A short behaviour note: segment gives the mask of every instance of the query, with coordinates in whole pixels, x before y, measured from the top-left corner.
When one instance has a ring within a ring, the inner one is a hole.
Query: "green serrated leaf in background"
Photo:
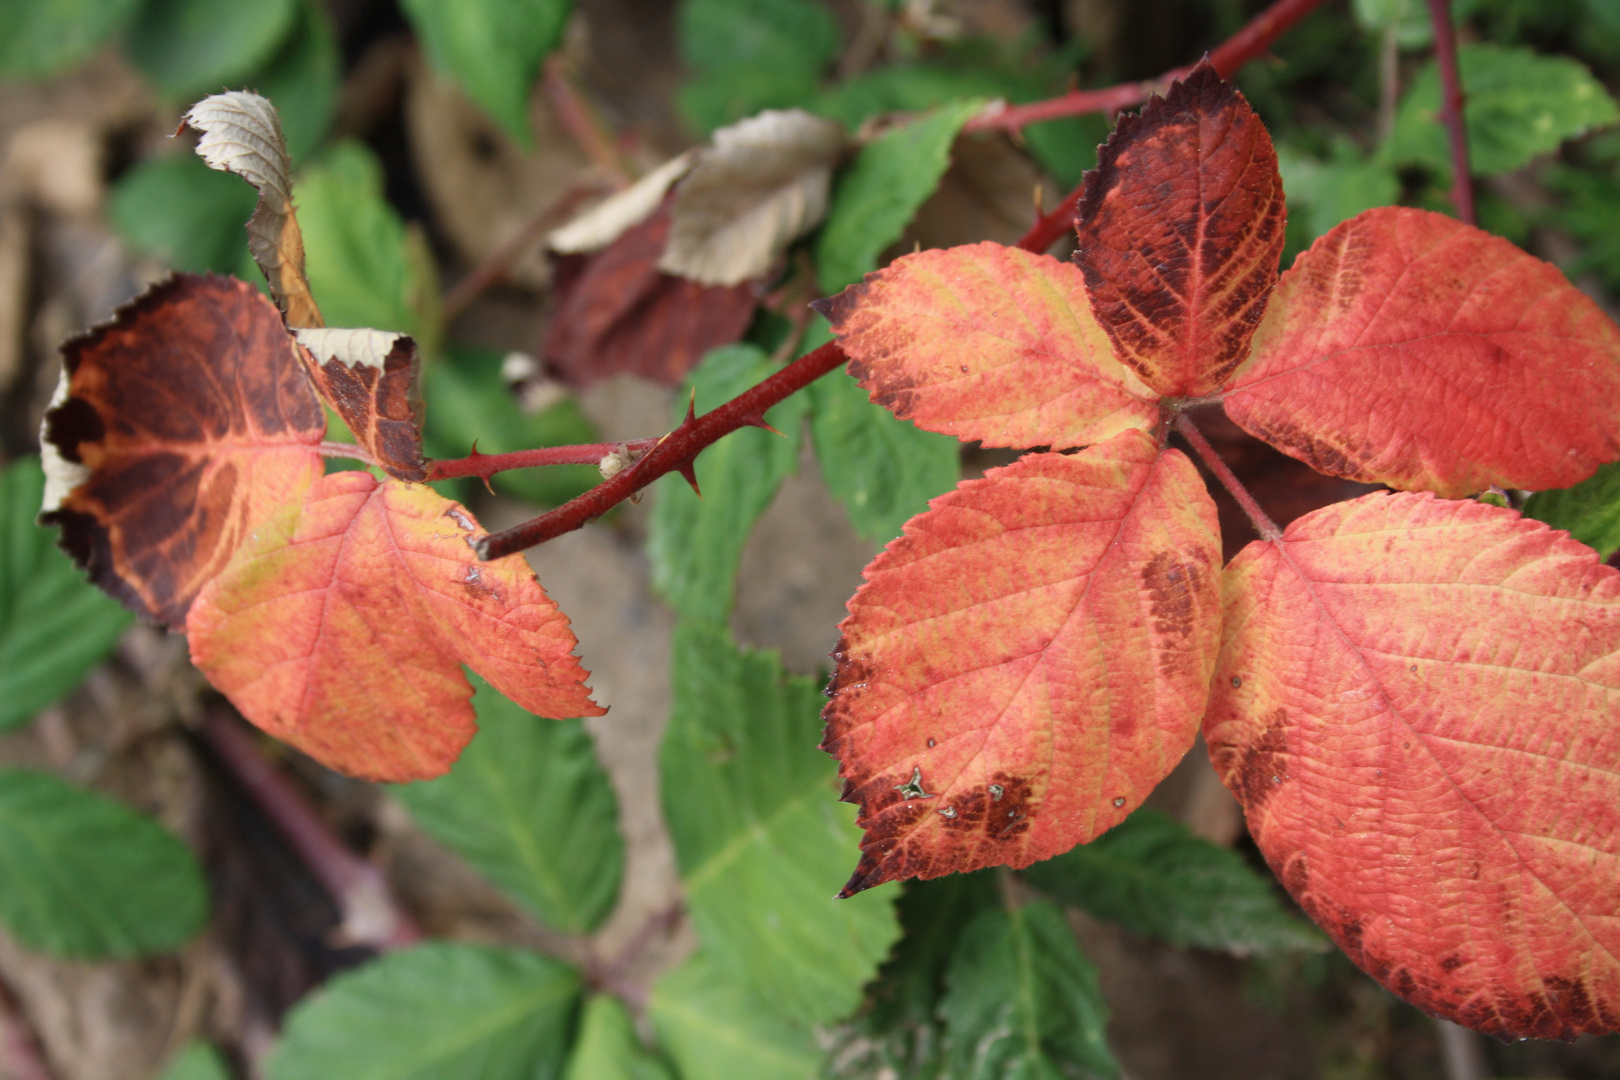
[[[960,478],[960,443],[954,438],[922,430],[870,401],[866,391],[845,371],[839,370],[814,381],[807,389],[811,410],[811,435],[821,475],[830,492],[841,503],[858,535],[881,544],[898,535],[906,521],[926,508],[928,500],[954,487]],[[832,337],[825,320],[818,315],[800,350],[806,353]]]
[[[264,1067],[269,1080],[528,1080],[559,1075],[566,1058],[581,988],[580,974],[559,962],[527,951],[435,941],[392,953],[334,978],[298,1003],[287,1017],[281,1038]]]
[[[677,95],[681,114],[702,135],[767,108],[786,108],[806,104],[816,95],[821,76],[842,50],[841,33],[831,10],[819,0],[684,0],[678,11],[678,41],[682,60],[692,73]]]
[[[543,59],[557,46],[572,8],[572,0],[401,0],[401,7],[410,20],[434,68],[450,77],[525,150],[534,146],[528,115],[528,101]]]
[[[125,53],[160,93],[182,104],[240,82],[271,58],[294,29],[299,7],[298,0],[144,0],[137,18],[131,24],[125,38]]]
[[[807,405],[801,395],[793,395],[767,412],[766,418],[782,435],[747,426],[705,449],[694,463],[702,498],[676,473],[659,479],[646,548],[655,588],[684,617],[722,624],[730,614],[735,594],[735,581],[744,545],[755,521],[768,507],[784,479],[796,469],[800,433]],[[678,396],[676,423],[681,422],[693,391],[698,414],[716,408],[750,388],[777,369],[758,347],[741,343],[711,351],[689,375]]]
[[[647,1011],[660,1042],[677,1067],[681,1080],[810,1080],[819,1075],[822,1057],[813,1030],[768,1009],[757,993],[734,981],[727,971],[701,952],[666,974],[654,986]]]
[[[636,1032],[634,1020],[625,1006],[618,998],[608,994],[596,994],[587,1001],[576,1041],[562,1080],[672,1080],[669,1070],[643,1046]]]
[[[108,214],[121,239],[135,250],[161,259],[174,269],[200,273],[210,271],[229,274],[238,271],[247,250],[246,223],[254,211],[258,196],[252,187],[234,176],[210,169],[196,154],[184,152],[142,161],[123,174],[113,186],[108,201]]]
[[[203,926],[208,910],[208,891],[200,868],[188,848],[158,823],[104,797],[69,785],[52,774],[8,768],[0,771],[0,899],[0,922],[24,946],[66,958],[93,959],[147,955],[175,950]]]
[[[0,5],[0,76],[11,78],[35,78],[51,75],[87,57],[104,42],[119,32],[135,14],[142,0],[13,0]]]
[[[193,1041],[180,1052],[161,1075],[160,1080],[232,1080],[231,1075],[217,1050],[210,1044],[200,1041]]]
[[[1552,152],[1566,140],[1620,119],[1620,107],[1584,65],[1567,57],[1542,56],[1524,48],[1506,48],[1484,44],[1460,45],[1458,52],[1460,78],[1466,98],[1465,115],[1471,167],[1476,175],[1490,177],[1519,169],[1538,156]],[[1426,165],[1444,178],[1451,174],[1447,134],[1438,119],[1440,94],[1437,66],[1432,62],[1422,69],[1401,101],[1393,133],[1382,151],[1384,160],[1394,164]]]
[[[660,755],[661,796],[693,925],[713,962],[768,1006],[801,1024],[823,1024],[849,1014],[899,932],[893,909],[896,890],[870,891],[848,901],[833,898],[852,868],[859,841],[853,809],[837,802],[836,764],[815,748],[820,736],[822,695],[812,680],[786,676],[775,654],[739,651],[725,627],[684,620],[676,627],[672,657],[673,704]]]
[[[624,844],[619,831],[617,800],[580,720],[537,719],[499,694],[476,674],[469,674],[480,729],[447,776],[392,789],[424,831],[462,856],[483,875],[551,927],[571,933],[587,933],[600,923],[616,901],[623,870]]]
[[[948,165],[950,147],[962,125],[982,108],[982,100],[954,103],[888,132],[869,142],[835,184],[828,217],[815,246],[819,285],[824,295],[832,295],[877,267],[878,256],[902,234],[907,224],[936,188]]]
[[[1603,465],[1590,479],[1567,489],[1538,492],[1530,496],[1523,508],[1523,515],[1542,521],[1555,528],[1567,530],[1573,538],[1594,548],[1605,561],[1620,547],[1620,462]]]
[[[451,344],[445,357],[425,366],[423,374],[424,396],[432,405],[426,410],[424,440],[429,457],[451,459],[467,456],[476,442],[479,453],[493,454],[550,446],[575,445],[600,441],[597,433],[573,397],[566,397],[537,414],[524,413],[502,377],[502,355],[492,350]],[[514,496],[543,507],[559,506],[602,480],[595,465],[569,465],[507,471],[496,474],[491,483],[498,494]]]
[[[341,71],[341,56],[330,14],[319,0],[299,0],[297,18],[293,31],[259,71],[247,81],[249,87],[270,100],[277,109],[292,162],[300,163],[319,143],[328,130],[336,108]]]
[[[1399,47],[1409,50],[1427,48],[1433,43],[1433,23],[1426,3],[1422,0],[1353,0],[1351,7],[1357,23],[1366,31],[1379,33],[1393,32]]]
[[[417,258],[413,258],[406,227],[385,196],[381,166],[372,150],[351,140],[334,146],[295,179],[294,193],[306,254],[306,268],[312,290],[328,326],[401,331],[415,336],[422,350],[429,351],[437,332],[421,305],[422,298],[435,287]]]
[[[964,930],[947,975],[948,990],[938,1010],[946,1025],[947,1076],[955,1080],[998,1080],[1005,1077],[1117,1078],[1118,1067],[1104,1037],[1109,1012],[1098,987],[1096,969],[1081,953],[1061,909],[1047,902],[1035,902],[1010,910],[993,909],[982,912]]]
[[[1367,159],[1347,140],[1335,141],[1332,160],[1320,161],[1287,147],[1278,147],[1279,168],[1289,205],[1289,224],[1302,223],[1301,240],[1306,245],[1340,223],[1370,208],[1397,203],[1400,195],[1400,181],[1389,165],[1375,159]],[[1290,260],[1284,255],[1284,265]]]
[[[1143,807],[1098,839],[1026,869],[1025,878],[1065,903],[1081,907],[1101,919],[1117,922],[1138,935],[1158,938],[1176,946],[1195,946],[1243,956],[1322,948],[1326,940],[1315,927],[1287,912],[1272,880],[1251,868],[1238,854],[1195,835],[1183,825],[1157,810]]]
[[[86,673],[108,653],[133,618],[125,609],[94,587],[55,545],[56,531],[35,525],[45,484],[38,458],[25,457],[0,470],[0,731],[22,723],[78,685]]]

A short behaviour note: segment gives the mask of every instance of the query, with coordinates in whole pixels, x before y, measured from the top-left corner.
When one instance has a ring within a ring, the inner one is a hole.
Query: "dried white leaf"
[[[335,359],[349,367],[366,366],[381,370],[385,368],[387,358],[395,345],[405,335],[371,329],[306,328],[295,331],[295,338],[322,363]]]
[[[42,465],[46,480],[40,513],[44,514],[60,509],[65,498],[77,487],[89,480],[92,471],[85,464],[68,460],[47,436],[46,427],[50,413],[63,404],[69,397],[69,376],[65,366],[60,374],[58,383],[45,414],[47,418],[41,425],[40,446]]]
[[[767,111],[716,132],[712,147],[704,150],[678,190],[672,212],[670,239],[658,269],[708,285],[734,285],[766,274],[792,242],[815,227],[826,214],[832,169],[848,146],[848,138],[840,125],[800,110]]]
[[[609,197],[548,235],[545,246],[558,253],[587,253],[605,248],[631,227],[646,219],[654,212],[671,186],[691,168],[695,152],[687,151],[653,170],[632,186]]]

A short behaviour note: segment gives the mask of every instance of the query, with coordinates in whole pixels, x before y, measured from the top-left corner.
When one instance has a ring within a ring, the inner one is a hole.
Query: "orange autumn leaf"
[[[840,759],[846,800],[859,804],[863,854],[844,896],[898,877],[932,877],[999,864],[1021,867],[1067,850],[1122,821],[1191,747],[1203,711],[1219,634],[1218,572],[1220,549],[1214,506],[1189,460],[1136,430],[1077,454],[1033,454],[939,498],[869,565],[843,624],[823,747]]]
[[[1198,397],[1213,392],[1245,356],[1276,279],[1284,241],[1285,203],[1276,157],[1269,135],[1244,98],[1205,62],[1134,116],[1125,116],[1099,153],[1097,170],[1088,175],[1077,223],[1079,249],[1076,253],[1097,318],[1114,342],[1118,355],[1157,395]]]
[[[1282,278],[1254,344],[1253,358],[1237,372],[1224,397],[1227,414],[1242,427],[1324,473],[1458,497],[1490,487],[1541,489],[1572,486],[1620,455],[1620,329],[1555,268],[1499,238],[1434,212],[1388,207],[1368,211],[1323,235]]]
[[[421,481],[428,475],[421,446],[422,408],[417,382],[420,365],[416,343],[407,335],[369,329],[314,328],[296,331],[307,373],[319,394],[342,418],[359,444],[391,476],[404,481]]]
[[[45,422],[44,446],[52,480],[41,521],[61,526],[61,544],[102,588],[150,621],[179,626],[198,590],[228,563],[247,534],[271,508],[295,498],[323,474],[317,446],[325,432],[325,418],[275,306],[243,282],[221,277],[177,274],[119,310],[113,321],[63,345],[64,379]]]
[[[1093,315],[1080,270],[1052,258],[988,242],[906,256],[832,298],[812,305],[828,318],[850,360],[849,369],[880,405],[925,429],[997,446],[1070,448],[1101,441],[1129,428],[1149,429],[1159,421],[1158,397],[1114,357],[1109,340]]]
[[[476,730],[471,691],[460,665],[471,666],[503,694],[533,714],[552,717],[599,715],[604,711],[591,701],[567,619],[544,592],[521,556],[479,563],[470,545],[482,533],[465,509],[425,487],[377,481],[367,472],[340,472],[323,478],[297,503],[272,514],[228,568],[199,595],[186,624],[193,661],[251,722],[337,770],[367,779],[399,782],[445,773]]]
[[[1244,805],[1250,831],[1279,879],[1354,961],[1391,990],[1429,1012],[1497,1036],[1566,1038],[1620,1028],[1620,919],[1616,919],[1615,886],[1620,867],[1620,575],[1563,533],[1488,504],[1440,501],[1426,494],[1375,494],[1313,512],[1293,523],[1277,543],[1254,542],[1227,568],[1225,632],[1204,732],[1213,762]]]

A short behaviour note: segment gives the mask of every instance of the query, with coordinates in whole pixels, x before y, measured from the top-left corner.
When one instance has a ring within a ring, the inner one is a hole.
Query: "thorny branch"
[[[704,448],[742,426],[766,426],[764,415],[772,406],[848,361],[837,342],[831,342],[799,358],[733,400],[699,417],[690,407],[686,419],[632,465],[569,502],[527,522],[481,539],[475,549],[482,560],[501,558],[579,528],[669,472],[679,472],[696,486],[693,461]],[[1192,69],[1183,66],[1157,79],[1093,91],[1076,91],[1045,102],[1010,108],[969,121],[965,130],[1016,129],[1033,122],[1098,111],[1122,109],[1138,103]],[[1279,37],[1324,0],[1278,0],[1210,54],[1210,60],[1224,77],[1264,52]],[[1038,220],[1017,246],[1040,253],[1071,227],[1083,185],[1068,194],[1053,211]],[[435,475],[483,475],[477,468],[452,462],[435,463]],[[494,456],[481,457],[486,469]]]
[[[1453,179],[1451,197],[1459,219],[1470,225],[1477,224],[1463,111],[1464,97],[1459,78],[1455,32],[1450,11],[1450,0],[1428,0],[1434,32],[1436,58],[1442,85],[1441,119],[1447,129],[1452,163]]]

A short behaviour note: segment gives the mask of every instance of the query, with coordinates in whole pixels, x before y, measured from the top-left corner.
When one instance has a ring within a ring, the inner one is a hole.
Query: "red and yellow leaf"
[[[247,284],[223,277],[180,274],[161,283],[118,312],[115,320],[63,345],[64,381],[44,426],[55,478],[41,520],[61,526],[61,544],[102,588],[150,621],[179,626],[199,589],[228,563],[245,537],[270,509],[297,496],[323,474],[317,446],[324,434],[325,418],[275,306]]]
[[[1293,523],[1278,543],[1254,542],[1229,566],[1225,579],[1225,634],[1204,732],[1214,763],[1245,807],[1250,830],[1280,880],[1355,962],[1396,993],[1429,1012],[1500,1037],[1561,1037],[1620,1028],[1620,920],[1615,903],[1620,857],[1620,576],[1563,533],[1488,504],[1438,501],[1427,494],[1375,494],[1313,512]]]
[[[844,620],[823,747],[840,759],[846,800],[861,805],[862,857],[844,896],[898,877],[931,877],[993,865],[1025,866],[1091,839],[1123,819],[1191,747],[1203,711],[1219,637],[1219,544],[1214,507],[1190,461],[1134,430],[1075,455],[1033,454],[939,498],[872,562]]]
[[[1114,358],[1111,345],[1093,315],[1080,271],[1055,259],[989,242],[907,255],[832,298],[814,304],[829,320],[850,360],[849,369],[877,403],[922,428],[996,446],[1069,448],[1099,442],[1131,428],[1150,429],[1159,421],[1158,397]]]
[[[299,504],[286,506],[261,525],[254,540],[197,599],[187,624],[193,661],[250,721],[337,770],[368,779],[400,782],[445,773],[476,730],[470,688],[460,666],[466,663],[529,712],[552,717],[599,715],[604,711],[591,702],[567,619],[544,592],[520,555],[479,563],[470,546],[480,533],[467,511],[424,486],[407,486],[352,471],[325,476]]]
[[[422,408],[418,384],[419,361],[416,343],[409,336],[374,329],[300,329],[296,334],[309,375],[318,393],[342,418],[358,442],[389,475],[404,481],[420,481],[427,475],[421,440]]]
[[[1252,359],[1237,372],[1225,397],[1226,412],[1240,426],[1324,473],[1456,497],[1491,487],[1542,489],[1571,486],[1620,456],[1620,329],[1554,267],[1489,234],[1434,212],[1393,207],[1370,210],[1323,235],[1282,278],[1257,337]]]
[[[1244,358],[1275,283],[1284,240],[1285,202],[1276,157],[1269,135],[1244,98],[1205,62],[1134,116],[1125,116],[1100,152],[1097,171],[1088,175],[1077,223],[1080,263],[1098,320],[1111,337],[1119,356],[1159,396],[1204,396],[1215,390]]]

